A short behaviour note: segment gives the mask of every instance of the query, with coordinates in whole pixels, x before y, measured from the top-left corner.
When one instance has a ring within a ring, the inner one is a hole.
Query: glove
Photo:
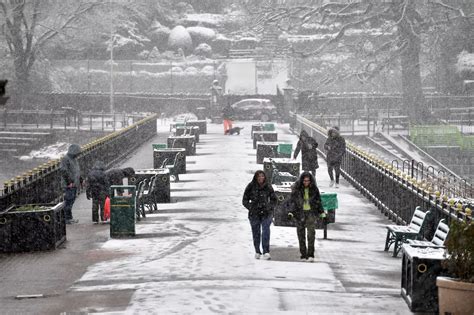
[[[327,210],[324,210],[324,212],[320,214],[320,218],[324,219],[325,218],[327,217]]]
[[[287,215],[288,220],[292,220],[294,217],[293,213],[291,212],[290,211]]]

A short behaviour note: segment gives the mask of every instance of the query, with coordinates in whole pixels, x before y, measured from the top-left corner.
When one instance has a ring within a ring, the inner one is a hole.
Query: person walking
[[[110,194],[109,190],[110,186],[105,170],[106,168],[105,164],[101,161],[96,161],[92,169],[89,173],[87,179],[86,196],[88,200],[92,199],[92,221],[95,223],[99,223],[99,217],[101,222],[105,222],[104,213],[104,208],[106,199]]]
[[[290,211],[288,214],[289,220],[295,220],[301,260],[312,262],[314,261],[316,219],[324,213],[322,206],[321,197],[314,177],[310,172],[304,171],[296,182],[292,185],[292,189],[290,197]]]
[[[272,220],[274,207],[275,207],[277,200],[275,193],[270,183],[268,183],[265,173],[261,170],[257,170],[254,175],[252,181],[246,186],[242,201],[243,206],[248,210],[248,217],[251,227],[255,252],[255,258],[267,260],[271,259],[270,252],[270,227]],[[263,256],[260,247],[260,241],[262,246]]]
[[[330,187],[334,186],[334,183],[336,188],[339,188],[340,168],[342,161],[343,156],[346,150],[346,145],[345,140],[340,134],[338,127],[333,127],[328,130],[328,138],[324,146],[327,153],[326,157],[327,159],[328,172],[330,179]]]
[[[63,189],[64,193],[64,201],[65,203],[64,208],[65,218],[66,224],[71,224],[78,223],[78,220],[74,219],[72,213],[72,208],[75,201],[78,190],[80,187],[80,167],[77,158],[81,152],[81,147],[77,144],[71,144],[68,149],[67,154],[61,159],[60,166],[61,185]]]
[[[229,134],[229,130],[233,128],[233,124],[232,119],[233,121],[234,111],[233,109],[229,104],[225,107],[224,108],[222,114],[223,118],[224,134],[225,135]]]
[[[317,150],[318,144],[315,139],[309,136],[305,130],[301,130],[299,138],[293,156],[295,160],[301,150],[302,156],[302,170],[310,172],[316,177],[316,171],[319,167],[318,161]]]

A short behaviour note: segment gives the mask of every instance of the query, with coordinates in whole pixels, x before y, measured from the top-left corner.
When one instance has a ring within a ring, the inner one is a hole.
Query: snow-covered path
[[[338,191],[340,208],[336,216],[336,224],[330,225],[328,232],[329,240],[322,240],[322,230],[317,230],[316,263],[300,262],[296,234],[293,228],[272,226],[271,247],[272,261],[254,260],[250,228],[247,218],[247,211],[240,203],[245,186],[251,179],[254,171],[263,166],[255,163],[255,154],[250,137],[250,123],[238,123],[245,128],[240,136],[223,136],[221,125],[208,125],[208,134],[201,136],[196,155],[187,157],[187,174],[180,175],[180,182],[171,184],[172,203],[159,205],[158,213],[150,214],[136,226],[137,237],[129,239],[109,239],[99,251],[123,253],[118,258],[91,266],[81,279],[74,284],[73,291],[84,291],[132,289],[136,290],[126,312],[137,314],[160,314],[177,313],[182,314],[219,313],[272,313],[284,311],[315,313],[394,312],[411,313],[399,295],[400,260],[392,258],[382,251],[385,234],[380,213],[345,183]],[[317,176],[320,189],[324,191],[328,184],[325,165],[322,160]],[[151,149],[145,148],[136,155],[150,155],[133,161],[141,160],[144,165],[133,165],[137,168],[151,168]],[[278,126],[279,140],[296,143],[296,138],[283,125]],[[353,222],[362,212],[367,225],[363,231]],[[169,130],[167,126],[159,126],[165,130]]]

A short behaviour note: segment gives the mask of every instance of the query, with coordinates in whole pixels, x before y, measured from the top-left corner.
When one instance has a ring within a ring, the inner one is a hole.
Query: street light
[[[111,14],[110,27],[110,112],[114,114],[114,95],[113,74],[113,68],[114,64],[113,55],[114,37],[113,18],[113,14]],[[112,0],[109,0],[110,7],[110,11],[113,12],[112,9]]]

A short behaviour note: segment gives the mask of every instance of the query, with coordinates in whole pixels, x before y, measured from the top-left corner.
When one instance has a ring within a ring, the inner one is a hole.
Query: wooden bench
[[[145,212],[147,208],[151,212],[159,210],[158,209],[155,195],[156,197],[155,190],[157,186],[156,181],[157,176],[153,176],[149,179],[145,179],[139,183],[138,187],[136,213],[137,220],[140,220],[140,216],[146,218]]]
[[[426,221],[426,216],[430,213],[429,211],[425,212],[421,211],[419,205],[415,210],[415,211],[408,226],[394,225],[386,225],[387,233],[384,251],[388,251],[391,245],[394,244],[393,253],[393,257],[397,257],[403,243],[407,243],[408,239],[415,239],[419,237]]]
[[[423,247],[444,247],[444,242],[445,242],[449,232],[449,226],[446,224],[444,219],[443,219],[439,221],[439,222],[435,232],[431,241],[425,240],[408,240],[408,244],[412,246]]]
[[[180,152],[176,153],[172,163],[170,158],[165,158],[162,163],[161,168],[164,168],[169,170],[170,177],[173,177],[175,182],[178,182],[179,180],[179,171],[177,166],[178,158],[178,154],[181,154],[179,153]]]

